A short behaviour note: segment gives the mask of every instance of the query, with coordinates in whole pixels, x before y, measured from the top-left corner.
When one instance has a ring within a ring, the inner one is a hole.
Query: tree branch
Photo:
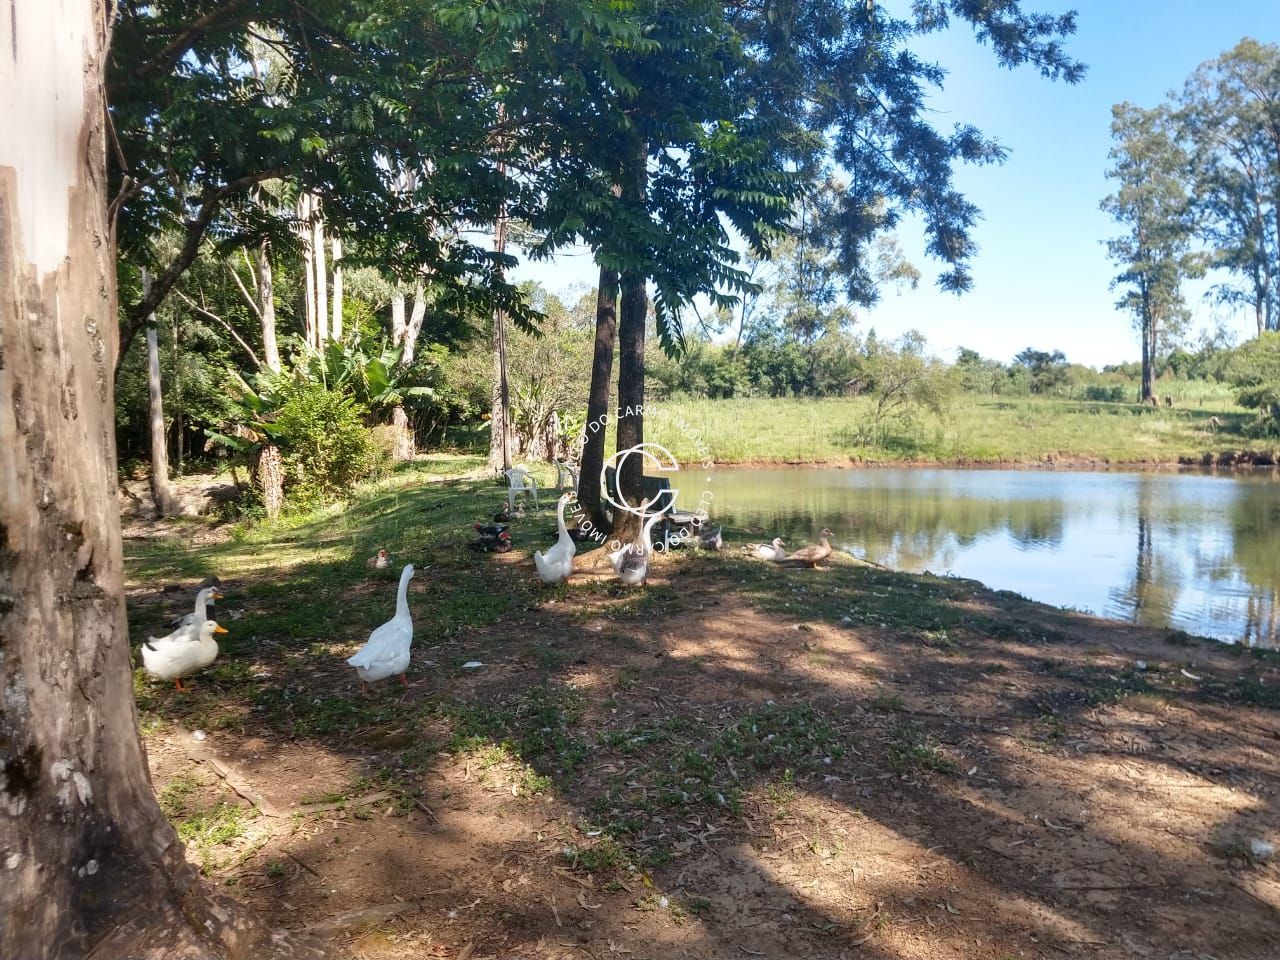
[[[246,5],[249,0],[231,0],[226,4],[195,20],[181,33],[167,44],[151,59],[139,65],[132,73],[133,79],[141,79],[158,70],[165,69],[177,61],[195,44],[208,28],[212,26],[221,18]]]
[[[229,263],[225,263],[226,268],[233,279],[245,302],[261,321],[262,311],[256,301],[250,294],[241,280],[235,267]],[[256,287],[258,282],[256,274],[249,263],[252,276]],[[248,253],[242,248],[242,253],[248,263]]]
[[[285,171],[281,169],[272,169],[244,176],[217,188],[208,190],[197,215],[186,223],[186,237],[178,254],[162,275],[156,279],[149,293],[139,302],[126,310],[126,317],[120,333],[120,341],[116,361],[117,372],[132,340],[145,322],[147,316],[158,308],[181,275],[196,258],[205,232],[227,197],[257,183],[282,176]]]
[[[262,369],[264,364],[251,348],[225,319],[215,314],[198,304],[181,290],[175,287],[173,292],[195,310],[206,317],[213,320],[222,325],[245,351],[258,368]]]

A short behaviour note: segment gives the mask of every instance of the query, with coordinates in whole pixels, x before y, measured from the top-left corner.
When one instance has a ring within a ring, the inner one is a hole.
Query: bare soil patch
[[[200,678],[188,697],[155,685],[142,694],[155,787],[189,838],[191,820],[236,821],[217,838],[189,841],[189,854],[215,881],[283,927],[318,927],[363,957],[831,958],[1202,957],[1266,960],[1280,956],[1280,865],[1250,852],[1253,839],[1280,844],[1280,662],[1275,658],[1048,608],[965,581],[903,576],[839,561],[828,571],[784,570],[726,554],[659,560],[647,591],[627,591],[589,571],[558,590],[535,590],[526,552],[462,560],[443,550],[414,587],[417,634],[409,691],[384,686],[365,702],[341,657],[364,638],[355,632],[299,643],[259,636],[228,673]],[[443,629],[430,615],[444,597],[466,590],[518,600],[496,622]],[[245,624],[294,598],[242,603]],[[191,756],[193,747],[214,757],[222,773]]]

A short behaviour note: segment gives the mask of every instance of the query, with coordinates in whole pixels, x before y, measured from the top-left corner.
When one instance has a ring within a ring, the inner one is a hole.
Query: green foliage
[[[1041,351],[1028,347],[1015,356],[1014,363],[1025,368],[1028,373],[1031,392],[1037,394],[1053,394],[1067,381],[1068,371],[1065,355],[1057,350],[1051,352]]]
[[[385,340],[372,338],[354,338],[343,342],[330,341],[323,352],[306,352],[298,358],[294,368],[311,381],[324,384],[328,389],[349,394],[361,408],[383,413],[410,400],[423,401],[435,395],[433,389],[419,382],[414,371],[401,365],[402,347],[390,347]]]
[[[1090,401],[1118,403],[1125,402],[1130,399],[1130,391],[1123,385],[1111,385],[1089,384],[1084,391],[1084,399]]]
[[[282,452],[286,470],[285,496],[298,507],[343,497],[355,482],[369,475],[379,466],[374,444],[363,422],[362,410],[354,399],[321,383],[302,381],[289,386],[274,421],[273,435]]]
[[[1280,232],[1276,231],[1280,205],[1280,118],[1280,46],[1246,38],[1230,50],[1200,66],[1187,81],[1180,96],[1171,96],[1180,135],[1189,152],[1188,176],[1200,233],[1211,249],[1213,265],[1230,272],[1235,282],[1219,284],[1214,292],[1219,302],[1250,308],[1259,331],[1280,329]]]
[[[939,416],[949,391],[949,383],[941,364],[926,356],[924,337],[913,330],[891,344],[869,337],[866,349],[861,383],[873,402],[869,422],[862,438],[864,442],[879,444],[884,441],[886,428],[892,421],[907,428],[917,411],[927,410]]]
[[[1227,367],[1229,380],[1236,389],[1237,400],[1241,406],[1259,411],[1258,426],[1261,432],[1274,435],[1280,432],[1280,332],[1267,332],[1237,348],[1233,353]]]

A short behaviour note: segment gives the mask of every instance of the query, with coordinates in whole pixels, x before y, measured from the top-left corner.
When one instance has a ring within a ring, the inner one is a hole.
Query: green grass
[[[860,442],[868,427],[872,401],[867,398],[798,399],[746,398],[726,400],[678,399],[651,404],[661,415],[646,421],[646,439],[666,445],[682,464],[699,461],[708,454],[716,463],[845,461],[1032,462],[1046,457],[1095,459],[1116,462],[1171,462],[1209,452],[1257,447],[1243,432],[1252,416],[1236,406],[1227,390],[1196,384],[1176,384],[1166,388],[1176,397],[1173,409],[1032,397],[986,397],[959,395],[949,399],[941,415],[927,411],[887,426],[882,443],[873,446]],[[1217,416],[1223,425],[1217,432],[1209,430],[1208,417]]]

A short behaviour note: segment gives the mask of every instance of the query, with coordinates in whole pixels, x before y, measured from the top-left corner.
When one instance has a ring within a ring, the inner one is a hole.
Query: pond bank
[[[1046,454],[1037,457],[979,458],[914,458],[910,459],[831,457],[812,460],[751,458],[739,461],[714,459],[713,466],[721,468],[794,468],[821,467],[837,469],[913,468],[1002,469],[1125,470],[1156,470],[1195,467],[1228,467],[1232,468],[1273,467],[1280,465],[1280,450],[1223,450],[1218,452],[1207,451],[1201,454],[1152,459],[1116,460],[1085,456],[1069,456]]]
[[[139,696],[157,788],[208,873],[278,924],[301,927],[352,911],[372,911],[342,932],[348,950],[372,958],[440,956],[815,957],[1127,957],[1185,951],[1240,959],[1275,955],[1280,870],[1249,850],[1252,840],[1280,841],[1280,671],[1276,657],[1044,607],[970,581],[897,574],[838,558],[827,571],[787,569],[746,559],[733,543],[722,553],[657,558],[648,590],[625,591],[603,574],[599,552],[580,556],[581,571],[568,586],[538,590],[528,555],[551,540],[549,511],[516,523],[512,553],[482,556],[467,549],[472,524],[497,507],[496,486],[435,476],[428,461],[338,510],[194,547],[186,535],[130,545],[130,624],[139,636],[177,603],[162,585],[219,574],[230,635],[222,658],[188,696],[140,681]],[[389,612],[398,570],[370,571],[363,560],[380,547],[420,568],[409,599],[418,625],[408,692],[384,687],[365,701],[343,660]],[[267,815],[189,758],[187,730],[206,730],[205,746],[281,818]]]

